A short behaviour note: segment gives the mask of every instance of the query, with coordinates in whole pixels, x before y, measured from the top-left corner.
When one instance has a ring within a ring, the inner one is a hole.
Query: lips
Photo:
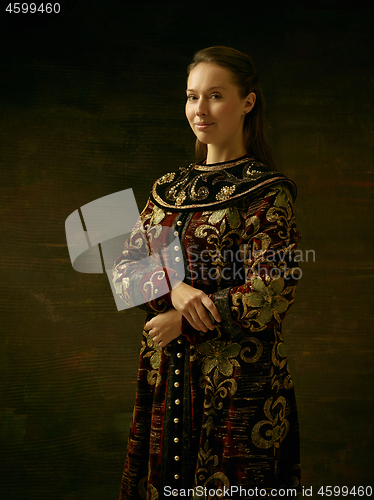
[[[204,130],[208,128],[209,127],[215,123],[202,122],[198,122],[194,124],[198,130]]]

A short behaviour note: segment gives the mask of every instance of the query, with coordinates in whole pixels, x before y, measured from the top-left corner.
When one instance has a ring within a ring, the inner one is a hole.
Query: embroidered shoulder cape
[[[287,184],[294,200],[296,199],[296,185],[280,172],[270,170],[267,166],[246,155],[235,161],[207,165],[203,164],[190,164],[188,168],[183,167],[177,172],[167,173],[155,182],[152,189],[151,198],[154,203],[164,209],[183,211],[190,210],[194,211],[203,207],[208,208],[217,208],[227,203],[228,200],[233,201],[252,195],[259,190],[281,181]]]

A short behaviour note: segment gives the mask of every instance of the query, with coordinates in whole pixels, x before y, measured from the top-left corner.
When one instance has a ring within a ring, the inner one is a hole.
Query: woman
[[[282,487],[300,489],[298,424],[293,387],[281,334],[281,322],[294,299],[295,290],[300,274],[292,254],[300,238],[295,226],[292,203],[297,191],[294,184],[275,169],[264,131],[264,102],[253,63],[247,55],[227,47],[211,47],[196,53],[188,69],[186,116],[197,139],[196,154],[205,160],[165,175],[155,182],[150,198],[120,257],[115,264],[113,281],[119,294],[128,305],[139,304],[139,292],[148,314],[144,328],[135,407],[122,483],[121,499],[160,499],[169,496],[192,498],[192,488],[196,498],[249,498],[257,496],[255,488],[273,492]],[[185,279],[173,267],[172,256],[149,267],[143,265],[149,251],[154,255],[166,245],[162,233],[167,227],[179,238],[184,259]]]

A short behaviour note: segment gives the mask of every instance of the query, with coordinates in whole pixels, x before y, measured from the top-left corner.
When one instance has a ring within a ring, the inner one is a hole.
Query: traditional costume
[[[286,177],[247,155],[234,161],[213,164],[197,163],[165,175],[156,181],[144,210],[114,267],[113,280],[117,292],[128,305],[140,294],[148,314],[147,319],[172,307],[170,293],[162,284],[178,277],[170,260],[150,269],[138,263],[148,255],[151,240],[153,252],[157,251],[158,239],[162,240],[162,228],[168,228],[179,237],[184,259],[185,283],[204,291],[214,302],[222,318],[221,322],[214,321],[215,329],[206,333],[194,330],[183,317],[180,337],[161,349],[144,330],[141,350],[136,400],[125,465],[120,499],[205,498],[254,498],[253,489],[293,488],[300,493],[299,446],[298,420],[293,386],[281,332],[281,322],[295,298],[295,290],[300,274],[293,253],[300,239],[295,223],[293,205],[297,187]]]

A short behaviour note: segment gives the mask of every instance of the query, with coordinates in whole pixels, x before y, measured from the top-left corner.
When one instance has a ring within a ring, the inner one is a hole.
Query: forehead
[[[223,87],[227,89],[233,87],[230,71],[222,67],[215,64],[201,62],[191,71],[187,81],[187,88],[190,89],[198,90],[206,89],[217,86]]]

